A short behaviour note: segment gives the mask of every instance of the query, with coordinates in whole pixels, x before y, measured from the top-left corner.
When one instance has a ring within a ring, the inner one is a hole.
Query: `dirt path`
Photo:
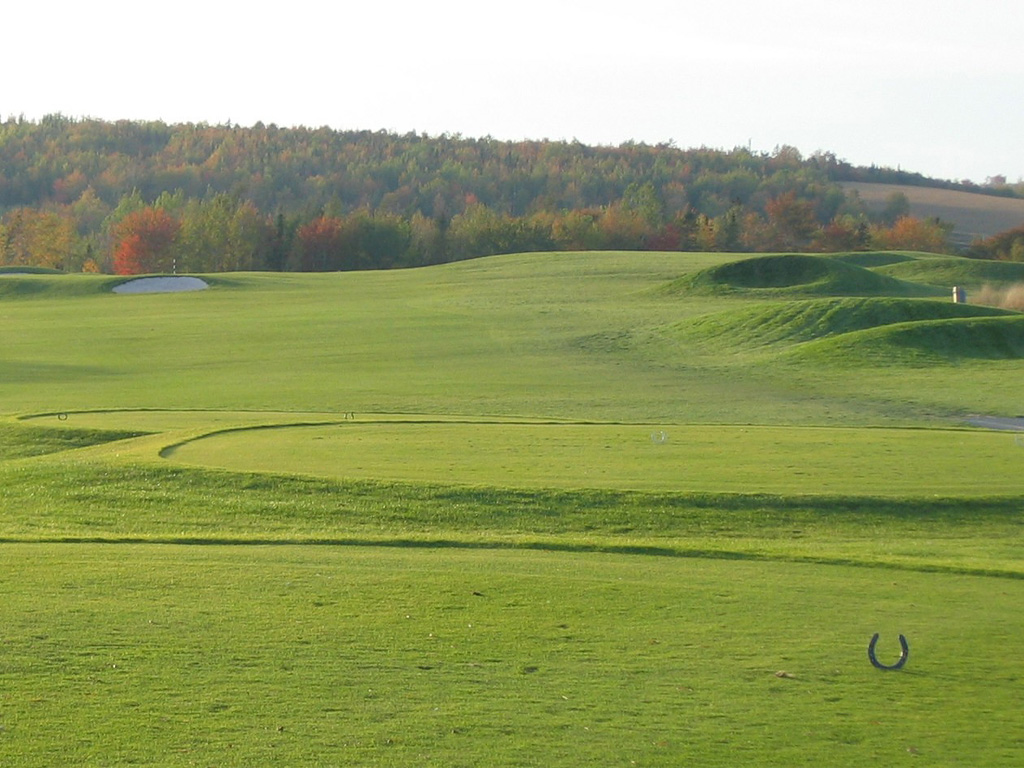
[[[967,418],[967,423],[973,426],[990,429],[1001,430],[1020,431],[1024,431],[1024,417],[1003,417],[981,416],[972,416]]]

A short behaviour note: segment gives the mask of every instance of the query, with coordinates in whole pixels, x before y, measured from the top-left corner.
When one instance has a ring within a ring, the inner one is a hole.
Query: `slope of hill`
[[[816,340],[792,350],[793,357],[808,362],[838,366],[890,365],[931,367],[941,363],[971,360],[1018,360],[1024,356],[1024,318],[1018,317],[984,317],[910,322],[876,327],[828,338]]]
[[[841,186],[847,193],[856,192],[869,210],[880,211],[894,192],[906,195],[910,205],[910,214],[919,218],[939,218],[954,225],[953,240],[956,245],[965,246],[977,239],[988,237],[1024,225],[1024,199],[1002,197],[962,191],[919,186],[858,182],[842,182]]]
[[[1019,316],[1015,313],[1004,310],[942,301],[879,297],[864,298],[832,298],[768,303],[716,313],[698,318],[681,325],[680,330],[686,338],[722,349],[763,347],[796,344],[890,325],[952,319],[964,319],[988,316]]]
[[[938,296],[938,289],[876,273],[867,268],[838,259],[800,254],[781,254],[747,258],[711,267],[673,282],[665,290],[669,292],[694,292],[716,294],[733,293],[770,296],[781,298],[787,296]]]
[[[878,273],[899,279],[939,286],[962,286],[977,288],[983,285],[1000,285],[1007,286],[1024,282],[1024,263],[966,259],[958,257],[916,259],[882,265],[875,269]]]
[[[1015,414],[1019,411],[1017,343],[1014,317],[995,317],[985,335],[996,352],[980,361],[955,351],[929,368],[886,372],[871,364],[850,377],[849,366],[801,365],[784,351],[823,336],[851,336],[868,326],[922,321],[922,334],[941,346],[946,330],[926,324],[952,315],[958,323],[977,322],[949,303],[920,302],[914,297],[948,296],[948,289],[902,280],[826,257],[785,257],[741,260],[726,254],[587,252],[514,255],[413,270],[316,275],[252,274],[208,278],[212,289],[193,293],[123,296],[110,291],[117,279],[90,275],[18,276],[0,278],[5,319],[0,377],[0,398],[9,412],[68,413],[99,409],[265,410],[513,415],[533,418],[800,424],[921,423],[969,412]],[[688,337],[680,327],[722,311],[722,332]],[[885,338],[876,342],[894,351],[884,357],[890,370],[904,355]],[[775,309],[748,317],[744,311],[770,302]],[[950,340],[957,349],[970,350],[968,334]],[[692,284],[723,275],[728,281],[703,288]],[[880,297],[875,303],[843,297]]]

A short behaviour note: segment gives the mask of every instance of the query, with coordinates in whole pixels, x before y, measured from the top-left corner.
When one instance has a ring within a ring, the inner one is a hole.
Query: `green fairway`
[[[6,413],[49,413],[104,409],[426,413],[632,422],[839,425],[931,423],[972,412],[1017,413],[1020,408],[1019,386],[1008,387],[1000,360],[951,359],[902,385],[921,355],[898,342],[844,364],[841,354],[819,353],[826,359],[793,365],[791,344],[768,344],[743,354],[728,337],[693,338],[679,332],[690,320],[764,304],[768,294],[708,295],[671,288],[681,276],[737,258],[724,254],[582,253],[503,257],[410,271],[313,275],[236,275],[210,278],[211,290],[184,294],[115,295],[112,278],[83,275],[5,277],[0,308],[4,353],[0,360],[0,400]],[[777,298],[781,310],[801,296],[788,289]],[[996,345],[1005,336],[1000,325],[986,332]],[[961,334],[961,350],[970,351],[973,336]],[[885,381],[874,381],[881,365]]]
[[[1024,448],[1009,434],[960,430],[799,428],[671,425],[606,425],[446,423],[365,423],[353,421],[325,426],[277,427],[224,431],[168,449],[163,454],[174,461],[244,471],[259,470],[337,478],[459,483],[507,487],[600,488],[668,491],[885,496],[928,495],[975,496],[1024,493]]]
[[[613,252],[512,255],[413,270],[333,274],[204,275],[211,288],[194,293],[114,294],[119,277],[9,273],[0,287],[0,766],[346,765],[415,766],[738,765],[1020,765],[1024,760],[1019,704],[1024,572],[1024,434],[973,427],[976,416],[1021,417],[1024,317],[1016,311],[947,302],[949,276],[966,286],[1010,284],[1017,273],[972,261],[909,252],[823,256]],[[895,661],[903,633],[912,647],[906,668],[874,670],[865,650],[876,631],[882,660]]]

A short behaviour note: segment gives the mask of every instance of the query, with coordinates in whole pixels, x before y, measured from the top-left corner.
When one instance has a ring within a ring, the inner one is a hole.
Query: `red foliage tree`
[[[909,216],[902,216],[890,228],[878,228],[872,234],[872,246],[882,250],[906,250],[936,253],[945,253],[949,251],[949,235],[953,226],[945,224],[938,219],[920,219]]]
[[[973,258],[1020,262],[1024,262],[1024,225],[995,235],[985,239],[979,240],[972,244],[966,255]]]
[[[117,274],[126,275],[171,271],[174,261],[174,249],[181,223],[161,208],[146,207],[129,214],[116,225],[113,232],[115,245],[114,252],[114,269]]]
[[[822,252],[835,252],[865,250],[868,246],[869,228],[865,222],[859,222],[851,218],[835,218],[821,229],[814,239],[811,250]]]
[[[321,216],[299,227],[296,234],[297,242],[300,255],[300,270],[305,271],[332,271],[340,268],[347,243],[344,220],[330,216]]]

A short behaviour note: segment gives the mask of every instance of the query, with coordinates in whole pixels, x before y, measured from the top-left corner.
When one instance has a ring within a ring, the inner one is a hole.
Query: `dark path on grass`
[[[997,430],[1024,431],[1024,416],[1010,417],[972,416],[966,420],[970,425],[983,428]]]

